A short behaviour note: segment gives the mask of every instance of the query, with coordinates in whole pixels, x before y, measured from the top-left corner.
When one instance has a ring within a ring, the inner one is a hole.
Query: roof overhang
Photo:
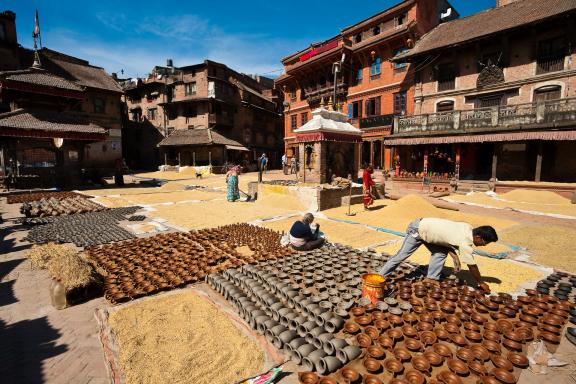
[[[225,146],[227,150],[238,151],[243,151],[248,152],[251,150],[243,146],[227,145]]]
[[[559,131],[557,130],[547,130],[545,131],[509,132],[466,135],[435,136],[431,137],[389,137],[384,139],[385,145],[394,146],[408,145],[439,144],[470,143],[493,142],[524,141],[537,140],[560,141],[572,141],[576,140],[576,130]]]

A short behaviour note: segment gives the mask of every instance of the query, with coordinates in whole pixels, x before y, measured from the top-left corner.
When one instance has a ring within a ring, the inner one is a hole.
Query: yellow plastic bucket
[[[384,295],[385,287],[385,282],[386,280],[384,276],[377,274],[366,274],[362,276],[362,297],[370,299],[373,304],[374,304],[383,299]]]

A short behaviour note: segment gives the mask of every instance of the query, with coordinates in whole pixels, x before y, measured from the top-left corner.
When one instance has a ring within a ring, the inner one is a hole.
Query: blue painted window
[[[380,57],[376,57],[373,62],[372,62],[370,75],[373,76],[382,74],[381,73],[381,59]]]

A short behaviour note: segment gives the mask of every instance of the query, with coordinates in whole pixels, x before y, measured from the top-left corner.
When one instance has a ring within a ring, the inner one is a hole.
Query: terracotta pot
[[[527,327],[523,326],[516,329],[516,333],[521,337],[524,342],[530,341],[534,339],[534,334],[531,327]]]
[[[484,330],[488,330],[493,331],[499,333],[501,332],[501,330],[497,323],[490,322],[485,324],[484,325]]]
[[[355,334],[359,332],[360,332],[360,328],[357,324],[350,322],[346,322],[344,326],[344,333]]]
[[[391,315],[388,317],[388,321],[394,326],[400,326],[404,324],[404,322],[401,316],[395,315]]]
[[[467,331],[480,332],[481,327],[476,324],[471,322],[465,322],[463,325],[463,326]]]
[[[451,323],[446,323],[448,324],[444,324],[444,329],[451,334],[458,334],[460,331],[460,329],[458,325]]]
[[[401,327],[403,335],[408,338],[412,338],[418,336],[418,331],[413,326],[409,325],[405,325]]]
[[[417,370],[421,372],[426,372],[430,371],[431,367],[430,362],[423,356],[414,356],[412,359],[411,363],[413,367]]]
[[[463,346],[468,345],[468,343],[464,337],[461,334],[457,333],[459,334],[455,334],[451,335],[450,340],[455,344],[458,346],[462,347]]]
[[[465,347],[466,348],[462,348],[457,351],[456,356],[461,360],[465,362],[469,362],[475,359],[475,356],[471,348]]]
[[[364,333],[360,333],[356,338],[358,343],[362,348],[366,348],[372,345],[372,338],[368,335]]]
[[[491,355],[491,360],[493,364],[496,368],[500,368],[511,372],[513,371],[513,367],[512,363],[505,358],[501,356],[495,355]]]
[[[336,380],[332,378],[328,377],[322,377],[318,382],[318,384],[338,384]]]
[[[312,372],[302,372],[298,373],[299,382],[303,384],[317,384],[319,379],[318,375]]]
[[[420,372],[413,370],[408,370],[404,375],[404,376],[409,384],[425,384],[426,380],[424,376]]]
[[[422,350],[423,346],[421,342],[419,340],[415,339],[406,339],[404,343],[407,349],[408,349],[411,351],[418,351]]]
[[[550,332],[540,332],[539,337],[545,341],[554,344],[559,344],[561,339],[560,336],[558,336]]]
[[[487,322],[487,319],[483,316],[482,316],[477,313],[473,313],[469,316],[471,316],[471,320],[476,323],[481,325]]]
[[[380,362],[373,358],[369,357],[365,359],[364,358],[363,365],[368,372],[372,373],[379,372],[382,368],[382,366]]]
[[[463,383],[460,377],[456,374],[452,372],[448,371],[441,371],[436,377],[441,383],[446,384],[461,384]]]
[[[435,352],[444,357],[451,358],[452,358],[453,354],[451,349],[447,344],[441,343],[437,343],[432,346],[434,352]]]
[[[512,330],[514,327],[513,323],[511,321],[503,319],[496,321],[496,323],[501,331],[502,333],[508,330]]]
[[[378,338],[378,343],[384,348],[390,350],[394,347],[395,343],[393,339],[387,336],[383,335]]]
[[[435,332],[428,330],[420,333],[420,339],[425,346],[432,345],[437,342],[437,337]]]
[[[448,359],[447,364],[450,370],[455,373],[461,376],[464,376],[469,374],[469,369],[467,364],[459,360],[453,359]]]
[[[405,361],[409,361],[412,359],[412,355],[409,350],[403,347],[396,347],[394,350],[394,356],[399,360],[403,362]]]
[[[366,375],[364,378],[363,384],[383,384],[382,380],[380,380],[377,376],[373,375]]]
[[[509,352],[507,356],[508,361],[509,361],[515,366],[524,369],[528,367],[529,363],[527,356],[521,353],[511,352]]]
[[[429,351],[424,352],[423,356],[429,361],[432,366],[439,366],[443,364],[445,358],[432,350],[427,350]]]
[[[519,351],[521,351],[523,346],[521,343],[508,339],[504,339],[502,343],[508,350]]]
[[[435,328],[434,331],[438,339],[445,340],[447,340],[449,337],[449,332],[444,329],[440,328]]]
[[[431,331],[434,329],[434,325],[433,324],[428,322],[424,322],[420,321],[416,326],[416,328],[420,331]]]
[[[501,348],[500,343],[490,340],[484,340],[482,344],[487,350],[493,353],[499,354],[501,352]]]
[[[491,372],[493,376],[497,378],[500,382],[507,384],[513,384],[517,381],[515,376],[510,372],[501,368],[494,368]]]
[[[391,326],[389,322],[383,319],[379,319],[374,321],[374,325],[378,330],[383,331],[384,331],[390,328],[390,326]]]
[[[372,323],[372,317],[367,315],[363,315],[355,318],[356,323],[362,326],[366,326]]]
[[[494,331],[485,329],[484,332],[484,339],[489,340],[491,340],[499,343],[501,339],[501,338],[500,334]]]
[[[394,358],[389,358],[384,361],[384,366],[386,370],[394,375],[401,373],[404,369],[404,367],[402,363],[398,360]]]
[[[343,364],[347,364],[348,362],[352,361],[360,356],[362,352],[362,350],[356,346],[349,345],[342,349],[338,350],[337,349],[336,356]]]
[[[493,376],[484,376],[480,378],[479,377],[477,384],[502,384],[498,379]]]
[[[468,363],[468,367],[472,373],[473,373],[478,376],[485,376],[488,372],[488,370],[483,363],[476,361],[472,361]]]
[[[488,361],[490,358],[490,352],[484,347],[480,345],[476,345],[471,347],[471,349],[476,359],[482,362]]]
[[[386,335],[396,341],[399,341],[403,339],[403,331],[397,328],[394,328],[387,331],[386,330]]]

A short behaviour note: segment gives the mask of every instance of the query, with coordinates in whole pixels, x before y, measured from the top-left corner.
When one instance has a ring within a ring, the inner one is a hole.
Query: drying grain
[[[536,203],[553,204],[570,204],[570,200],[563,197],[554,192],[549,191],[520,189],[516,189],[503,194],[500,197],[505,200],[511,201],[522,202]]]
[[[522,225],[504,232],[500,236],[503,240],[526,248],[530,254],[530,260],[537,263],[559,269],[571,272],[576,274],[576,255],[574,248],[576,241],[576,228],[572,227],[547,226],[533,225],[528,226]]]
[[[82,259],[77,251],[72,246],[49,243],[41,246],[34,246],[28,254],[33,268],[38,269],[47,269],[51,277],[60,282],[68,289],[72,289],[90,284],[93,280],[92,268]]]
[[[222,312],[205,300],[195,294],[188,292],[183,294],[166,295],[139,302],[111,314],[109,318],[109,323],[118,340],[120,351],[120,363],[127,384],[184,383],[207,384],[229,384],[257,374],[263,369],[264,355],[255,343],[242,334]]]

